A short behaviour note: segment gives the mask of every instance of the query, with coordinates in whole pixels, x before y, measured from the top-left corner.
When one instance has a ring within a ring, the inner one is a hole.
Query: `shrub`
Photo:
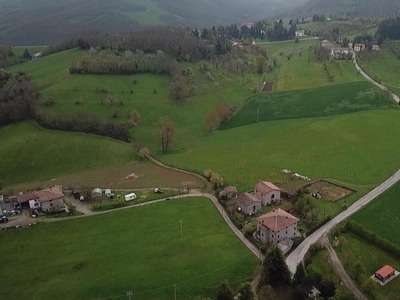
[[[55,102],[55,100],[53,96],[52,95],[49,95],[45,96],[45,97],[43,101],[46,106],[52,106]]]

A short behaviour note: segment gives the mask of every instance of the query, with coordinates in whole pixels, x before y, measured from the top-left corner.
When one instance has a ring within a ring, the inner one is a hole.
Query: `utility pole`
[[[183,225],[183,221],[181,220],[179,221],[181,232],[181,243],[183,247],[183,231],[182,227]]]
[[[177,299],[176,286],[174,283],[174,299],[176,300]]]
[[[257,124],[259,121],[259,108],[257,108]]]
[[[131,295],[132,297],[133,293],[132,291],[128,291],[127,294],[129,300],[131,300]]]

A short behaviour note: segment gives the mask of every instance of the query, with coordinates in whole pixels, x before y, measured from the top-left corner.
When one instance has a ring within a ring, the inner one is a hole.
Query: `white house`
[[[350,48],[338,47],[332,47],[331,50],[330,54],[333,58],[338,59],[345,59],[349,57],[350,50],[348,49]]]
[[[261,200],[262,205],[266,206],[267,205],[276,204],[274,203],[279,203],[281,198],[281,189],[276,186],[272,183],[267,181],[263,181],[258,183],[257,183],[254,188],[254,194],[257,198]]]
[[[296,38],[297,37],[301,37],[305,36],[305,30],[296,30],[295,33]]]
[[[292,215],[281,209],[277,209],[272,211],[257,218],[257,226],[256,237],[260,240],[265,243],[270,242],[277,244],[282,241],[286,239],[291,239],[299,235],[297,228],[297,224],[299,219]]]
[[[53,186],[42,190],[31,192],[36,196],[29,200],[29,205],[32,210],[40,210],[44,212],[57,212],[65,209],[64,199],[64,195],[62,191],[62,186]]]

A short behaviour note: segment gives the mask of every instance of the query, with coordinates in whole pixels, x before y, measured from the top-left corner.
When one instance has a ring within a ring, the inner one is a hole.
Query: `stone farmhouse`
[[[297,229],[297,225],[299,221],[299,219],[292,215],[281,209],[277,209],[272,211],[257,218],[257,225],[256,238],[265,243],[272,243],[277,244],[284,254],[289,251],[293,244],[292,239],[300,235]]]
[[[355,44],[354,47],[354,51],[357,52],[363,51],[365,48],[365,44]]]
[[[236,198],[238,193],[237,188],[233,186],[228,186],[225,188],[220,193],[219,191],[219,196],[223,198],[229,199]]]
[[[380,50],[379,45],[375,45],[377,44],[373,45],[372,46],[372,51],[379,51]]]
[[[333,47],[333,43],[331,41],[327,40],[323,40],[321,43],[321,46],[324,48],[331,49]]]
[[[257,198],[254,194],[250,193],[244,193],[239,196],[237,201],[238,203],[238,210],[247,215],[253,215],[259,213],[261,210],[261,200]]]
[[[301,37],[305,36],[305,30],[298,30],[296,31],[295,32],[295,36],[297,37]]]
[[[333,58],[338,59],[344,59],[348,58],[350,53],[350,49],[349,48],[341,47],[332,47],[331,50],[330,54]]]
[[[62,186],[54,186],[46,189],[41,190],[32,192],[36,197],[33,199],[29,200],[29,205],[32,210],[40,210],[43,212],[47,212],[51,213],[54,212],[58,212],[65,209],[64,199],[64,195],[62,191]]]

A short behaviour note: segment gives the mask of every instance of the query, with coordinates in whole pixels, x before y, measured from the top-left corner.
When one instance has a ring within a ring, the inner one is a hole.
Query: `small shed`
[[[395,269],[389,265],[386,265],[374,273],[375,277],[384,283],[385,281],[390,279],[391,277],[395,276]]]
[[[105,195],[108,197],[112,194],[111,189],[105,189]]]
[[[237,188],[233,186],[228,186],[218,194],[220,195],[218,196],[223,197],[229,199],[236,198],[238,193]]]
[[[260,200],[254,195],[250,193],[242,193],[238,198],[237,203],[243,213],[247,215],[251,215],[259,213],[261,210],[261,200]]]
[[[91,193],[92,197],[101,197],[102,195],[102,190],[99,188],[94,188]]]

